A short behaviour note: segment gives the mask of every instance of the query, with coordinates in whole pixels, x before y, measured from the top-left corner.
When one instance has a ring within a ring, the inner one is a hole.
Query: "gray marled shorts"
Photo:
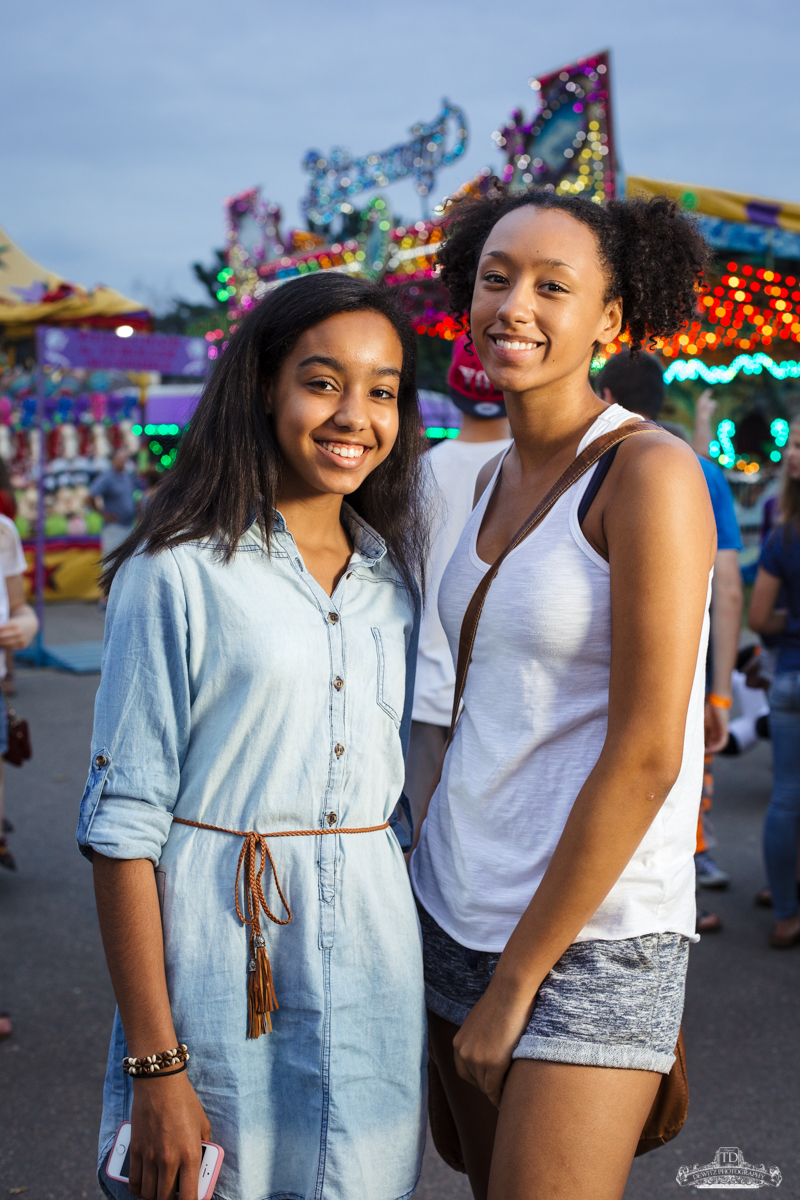
[[[596,940],[573,943],[554,966],[540,988],[529,1024],[513,1053],[513,1057],[595,1066],[670,1072],[683,1009],[689,938],[669,931],[615,941]],[[460,1025],[487,987],[497,965],[500,954],[468,950],[453,940],[418,903],[422,935],[427,1007],[444,1019]]]

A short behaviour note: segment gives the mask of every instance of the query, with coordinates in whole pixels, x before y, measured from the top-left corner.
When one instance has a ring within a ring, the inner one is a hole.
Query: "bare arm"
[[[38,620],[34,611],[25,601],[22,576],[6,576],[5,580],[8,593],[10,619],[0,626],[0,648],[9,649],[23,649],[32,641],[38,630]]]
[[[96,902],[106,957],[130,1054],[135,1058],[171,1049],[178,1044],[172,1018],[165,974],[161,918],[153,866],[149,860],[117,860],[94,852],[93,861]],[[180,1172],[180,1200],[196,1200],[201,1156],[201,1141],[210,1139],[210,1124],[185,1072],[171,1079],[133,1080],[133,1092],[130,1188],[134,1195],[166,1200],[173,1196],[176,1176]]]
[[[783,631],[786,621],[786,611],[775,611],[775,606],[782,581],[759,566],[751,597],[748,619],[749,627],[757,633],[771,635],[778,634]]]
[[[704,477],[692,451],[666,435],[622,447],[612,470],[618,471],[602,516],[611,569],[612,645],[608,729],[602,753],[579,793],[544,878],[507,945],[487,991],[468,1016],[454,1041],[457,1071],[498,1104],[514,1046],[525,1029],[540,983],[604,900],[633,855],[677,778],[681,765],[688,705],[694,677],[715,544],[713,516]]]
[[[743,590],[737,552],[731,549],[717,551],[712,589],[711,623],[712,665],[711,693],[729,699],[731,695],[731,678],[738,652],[743,602]],[[727,744],[729,716],[728,711],[710,704],[706,708],[706,748],[709,753],[717,753]]]
[[[703,457],[707,458],[709,454],[709,446],[713,436],[712,431],[712,418],[718,404],[712,399],[712,390],[708,387],[699,395],[695,409],[695,417],[692,441],[692,446],[696,453]]]

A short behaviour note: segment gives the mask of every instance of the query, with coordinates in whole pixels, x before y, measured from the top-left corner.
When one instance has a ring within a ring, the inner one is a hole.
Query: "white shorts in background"
[[[110,553],[114,550],[127,538],[134,528],[133,524],[123,524],[118,522],[104,523],[104,525],[101,531],[101,553],[103,557]]]

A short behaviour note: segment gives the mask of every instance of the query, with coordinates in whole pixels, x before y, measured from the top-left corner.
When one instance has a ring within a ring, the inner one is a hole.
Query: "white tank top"
[[[590,471],[557,502],[539,527],[508,556],[489,590],[478,629],[464,697],[464,709],[412,861],[412,883],[421,904],[448,934],[467,948],[501,953],[542,879],[576,797],[600,755],[606,734],[611,651],[610,566],[589,544],[578,525],[577,508],[594,472]],[[576,940],[621,939],[670,930],[695,939],[694,854],[704,755],[703,712],[709,618],[706,610],[686,724],[682,765],[677,781],[621,877]],[[487,566],[477,555],[476,542],[484,512],[500,469],[500,465],[472,514],[444,574],[439,592],[439,611],[455,662],[464,611]],[[599,416],[580,444],[578,453],[594,439],[637,415],[613,404]]]

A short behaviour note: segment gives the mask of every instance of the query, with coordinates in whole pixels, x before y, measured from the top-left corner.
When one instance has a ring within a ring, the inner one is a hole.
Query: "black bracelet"
[[[157,1078],[171,1077],[187,1070],[187,1065],[185,1062],[181,1067],[168,1073],[162,1072],[147,1073],[139,1075],[131,1076],[130,1077],[137,1080],[141,1079],[145,1079],[149,1080]]]

